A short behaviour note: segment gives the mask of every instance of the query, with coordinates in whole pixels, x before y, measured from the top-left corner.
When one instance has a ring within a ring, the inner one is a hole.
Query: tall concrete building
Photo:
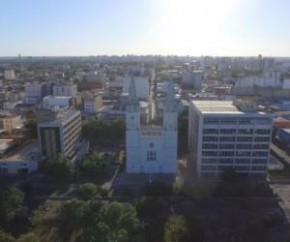
[[[16,78],[15,71],[12,69],[8,69],[4,71],[4,79],[9,81],[17,79]]]
[[[202,85],[204,78],[204,72],[200,70],[196,70],[192,71],[183,70],[182,75],[182,86],[185,88],[192,88],[198,91],[199,91],[202,89]]]
[[[48,85],[48,83],[41,83],[35,82],[33,83],[27,83],[25,86],[25,93],[24,100],[22,100],[26,103],[36,104],[45,96],[49,94]]]
[[[98,109],[102,106],[101,104],[102,100],[101,96],[96,96],[92,94],[88,94],[83,98],[84,112],[84,113],[89,114],[93,114],[97,113]]]
[[[75,84],[58,84],[53,86],[52,91],[53,96],[75,96],[77,93],[77,85]]]
[[[39,144],[42,156],[43,157],[51,158],[58,154],[64,155],[73,160],[75,156],[83,152],[85,153],[86,148],[81,146],[81,116],[80,112],[72,109],[66,109],[54,113],[54,115],[44,115],[44,118],[38,122],[38,136]]]
[[[272,116],[268,114],[257,112],[255,105],[249,102],[241,101],[191,101],[189,109],[189,147],[193,156],[192,158],[196,165],[197,172],[199,177],[204,176],[217,176],[223,173],[227,169],[232,168],[238,173],[244,174],[248,176],[265,176],[267,169],[267,165],[269,158],[269,145],[271,140],[272,126]]]
[[[128,103],[126,111],[126,155],[127,159],[126,168],[127,173],[134,173],[155,174],[159,173],[166,174],[175,174],[177,169],[177,104],[175,97],[173,83],[170,83],[164,103],[163,116],[163,123],[157,124],[153,124],[154,117],[148,117],[148,123],[140,123],[140,107],[136,92],[134,79],[131,80],[129,91]],[[148,108],[153,109],[155,108],[153,97],[151,96]],[[154,112],[149,110],[148,113],[153,114]]]

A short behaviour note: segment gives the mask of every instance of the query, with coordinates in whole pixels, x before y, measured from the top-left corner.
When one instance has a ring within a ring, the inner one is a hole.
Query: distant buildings
[[[123,93],[129,93],[129,89],[132,77],[134,79],[136,86],[136,97],[141,100],[148,100],[150,91],[149,88],[149,76],[133,76],[135,77],[130,76],[126,76],[122,78],[123,82]]]
[[[223,173],[227,169],[232,168],[238,173],[250,176],[265,176],[267,169],[267,165],[269,158],[269,145],[271,140],[272,128],[272,116],[264,113],[257,112],[255,105],[248,102],[230,101],[193,101],[190,103],[189,116],[189,147],[196,165],[197,172],[199,177],[210,176],[217,176]]]
[[[24,103],[31,104],[38,104],[41,100],[44,97],[51,94],[51,83],[39,83],[35,82],[33,83],[27,83],[25,86]]]
[[[38,123],[38,138],[42,157],[50,158],[60,154],[65,155],[73,161],[78,160],[81,158],[76,159],[76,157],[82,156],[86,153],[89,145],[84,142],[82,146],[81,135],[81,116],[80,112],[72,109],[67,109],[65,110],[61,110],[57,112],[52,112],[52,115],[46,114]]]
[[[52,91],[53,96],[75,96],[77,93],[77,85],[75,84],[58,84],[53,86]]]
[[[14,70],[10,69],[8,69],[4,71],[4,79],[8,81],[12,81],[16,79],[15,73]]]
[[[19,115],[9,115],[7,116],[2,118],[3,122],[3,129],[6,131],[10,132],[17,127],[18,127],[22,124],[21,120],[21,116]]]
[[[283,86],[283,80],[281,76],[281,73],[277,72],[270,72],[262,75],[258,75],[243,77],[239,77],[237,81],[235,83],[235,88],[243,88],[250,87],[248,88],[259,87],[264,87],[262,88],[269,87],[278,87],[282,88]]]
[[[203,81],[204,79],[204,72],[202,71],[196,70],[192,71],[188,71],[184,70],[182,73],[182,86],[185,88],[191,88],[196,90],[199,91],[201,90]]]
[[[93,114],[95,113],[101,108],[102,104],[102,97],[100,96],[95,96],[91,94],[92,95],[86,95],[83,100],[84,108],[84,113],[89,114]]]
[[[50,110],[59,109],[67,108],[71,106],[72,106],[72,97],[61,96],[57,96],[57,97],[49,95],[43,98],[43,107],[47,109],[52,109]]]

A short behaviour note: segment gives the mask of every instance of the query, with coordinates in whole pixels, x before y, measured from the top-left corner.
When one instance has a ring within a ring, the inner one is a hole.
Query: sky
[[[124,55],[128,54],[143,55],[151,54],[172,55],[188,55],[199,56],[203,55],[222,56],[256,56],[260,53],[264,56],[290,56],[290,0],[1,0],[0,29],[0,56],[16,56],[20,54],[24,56],[76,56],[99,55]]]

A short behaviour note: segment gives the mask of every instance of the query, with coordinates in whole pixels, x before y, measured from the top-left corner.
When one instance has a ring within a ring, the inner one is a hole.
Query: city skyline
[[[267,56],[290,56],[290,49],[288,45],[290,41],[290,32],[286,30],[290,23],[287,12],[290,6],[290,1],[277,2],[272,0],[222,0],[218,1],[162,0],[142,0],[138,1],[126,0],[116,2],[112,0],[105,1],[89,0],[84,3],[78,0],[70,1],[66,0],[46,2],[31,0],[24,1],[16,0],[2,2],[3,11],[0,17],[1,37],[0,56],[15,56],[20,53],[24,56],[76,56],[99,55],[124,55],[128,54],[145,55],[186,55],[199,56],[203,55],[224,56],[256,56],[260,54]]]

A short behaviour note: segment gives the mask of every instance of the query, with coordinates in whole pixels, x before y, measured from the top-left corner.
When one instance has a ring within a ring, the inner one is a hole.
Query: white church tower
[[[134,79],[132,79],[130,84],[127,108],[126,109],[126,169],[127,173],[135,173],[156,174],[160,173],[165,174],[175,174],[177,169],[177,103],[175,97],[173,83],[169,83],[166,97],[164,101],[163,116],[163,124],[157,125],[152,124],[150,121],[146,124],[141,125],[140,120],[139,102],[136,96],[136,91]],[[156,107],[153,103],[149,103],[148,107],[152,108]],[[151,97],[149,102],[155,102]]]
[[[136,91],[134,79],[132,78],[130,83],[128,101],[126,108],[126,151],[127,161],[129,156],[130,160],[130,167],[132,171],[136,167],[135,163],[137,163],[139,158],[138,155],[139,150],[140,146],[139,136],[140,124],[140,117],[139,102],[136,95]]]
[[[173,160],[177,160],[177,119],[178,111],[177,102],[175,98],[174,87],[173,81],[169,81],[167,90],[167,94],[165,100],[163,110],[163,125],[164,133],[163,137],[164,141],[163,140],[164,154],[164,159],[167,160],[171,161]],[[174,164],[172,163],[168,169],[170,170],[177,169],[176,165],[178,164],[176,163],[175,162],[175,167],[170,167]]]

